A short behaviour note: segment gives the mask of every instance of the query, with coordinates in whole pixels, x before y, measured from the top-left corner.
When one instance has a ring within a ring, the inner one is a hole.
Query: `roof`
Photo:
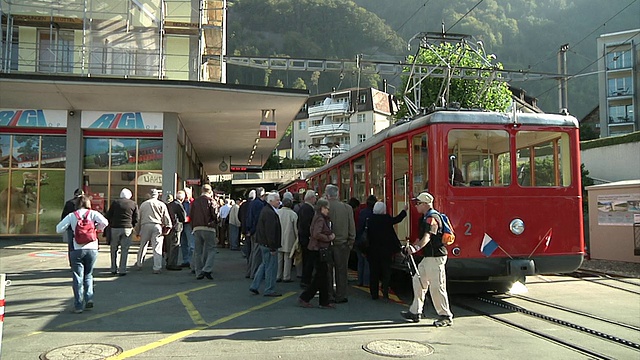
[[[31,74],[12,74],[0,73],[0,108],[17,109],[31,109],[153,112],[176,113],[182,124],[207,174],[212,175],[220,173],[218,166],[223,159],[228,159],[235,164],[246,164],[256,141],[263,109],[275,109],[276,132],[282,134],[308,98],[308,91],[302,90],[204,82],[146,79],[125,79]],[[260,139],[251,165],[263,165],[278,143],[277,139]]]

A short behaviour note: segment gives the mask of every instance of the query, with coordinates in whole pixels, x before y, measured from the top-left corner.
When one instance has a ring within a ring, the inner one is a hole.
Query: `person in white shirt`
[[[86,309],[93,308],[93,270],[97,259],[98,251],[98,243],[97,236],[95,240],[84,244],[79,244],[74,237],[68,240],[74,243],[70,246],[69,259],[73,273],[74,313],[81,313]],[[65,233],[69,227],[75,235],[76,226],[78,222],[77,215],[81,218],[86,218],[94,222],[96,230],[101,231],[108,226],[108,221],[102,214],[97,211],[91,210],[91,202],[89,197],[83,195],[76,198],[76,206],[77,210],[68,214],[56,225],[56,233]]]

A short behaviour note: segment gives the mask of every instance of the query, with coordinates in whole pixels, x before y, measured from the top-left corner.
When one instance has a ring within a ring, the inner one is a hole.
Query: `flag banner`
[[[262,121],[264,122],[260,122],[260,138],[264,138],[275,139],[276,137],[276,123],[274,122],[266,122]]]
[[[492,239],[489,235],[485,233],[484,236],[480,249],[480,250],[484,255],[488,257],[492,255],[499,246],[497,242]]]
[[[544,243],[543,252],[545,252],[549,246],[551,241],[552,233],[552,228],[550,228],[542,239],[542,240]]]

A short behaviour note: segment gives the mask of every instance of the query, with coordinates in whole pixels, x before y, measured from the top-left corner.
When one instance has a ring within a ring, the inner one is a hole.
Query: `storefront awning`
[[[223,173],[219,168],[220,163],[247,164],[257,138],[260,138],[260,124],[263,119],[265,110],[270,111],[275,110],[275,115],[267,120],[275,122],[276,138],[264,137],[259,139],[251,165],[262,165],[270,155],[290,123],[308,98],[308,91],[301,90],[188,81],[98,78],[25,74],[0,74],[0,109],[42,109],[76,111],[149,112],[176,113],[183,125],[187,135],[200,159],[207,174],[212,175]]]

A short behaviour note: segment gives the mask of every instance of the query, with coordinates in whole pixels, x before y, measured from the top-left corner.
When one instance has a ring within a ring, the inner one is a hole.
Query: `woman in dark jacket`
[[[369,241],[369,246],[367,254],[370,270],[370,279],[369,283],[370,293],[373,300],[379,299],[379,282],[382,281],[382,290],[384,299],[388,299],[389,295],[389,285],[391,270],[392,258],[394,254],[400,251],[401,245],[393,226],[403,220],[407,215],[407,205],[396,217],[392,217],[386,213],[386,205],[382,202],[376,202],[373,208],[373,214],[369,217],[367,227],[367,234]]]
[[[358,286],[369,286],[369,277],[370,279],[369,264],[367,258],[358,248],[358,244],[363,241],[362,236],[367,220],[373,213],[373,208],[377,200],[376,196],[370,195],[366,200],[366,207],[360,210],[358,215],[356,235],[356,246],[354,247],[356,250],[358,262],[358,267],[357,271],[358,277]]]
[[[334,304],[329,303],[329,292],[330,286],[328,274],[327,262],[321,260],[319,252],[320,248],[328,248],[335,237],[331,229],[329,215],[329,202],[323,199],[319,199],[315,206],[315,214],[311,222],[310,231],[311,235],[308,247],[309,253],[309,259],[314,263],[314,270],[311,282],[305,291],[299,297],[298,301],[300,306],[307,308],[314,307],[309,302],[314,296],[319,291],[319,304],[321,308],[335,308]]]

